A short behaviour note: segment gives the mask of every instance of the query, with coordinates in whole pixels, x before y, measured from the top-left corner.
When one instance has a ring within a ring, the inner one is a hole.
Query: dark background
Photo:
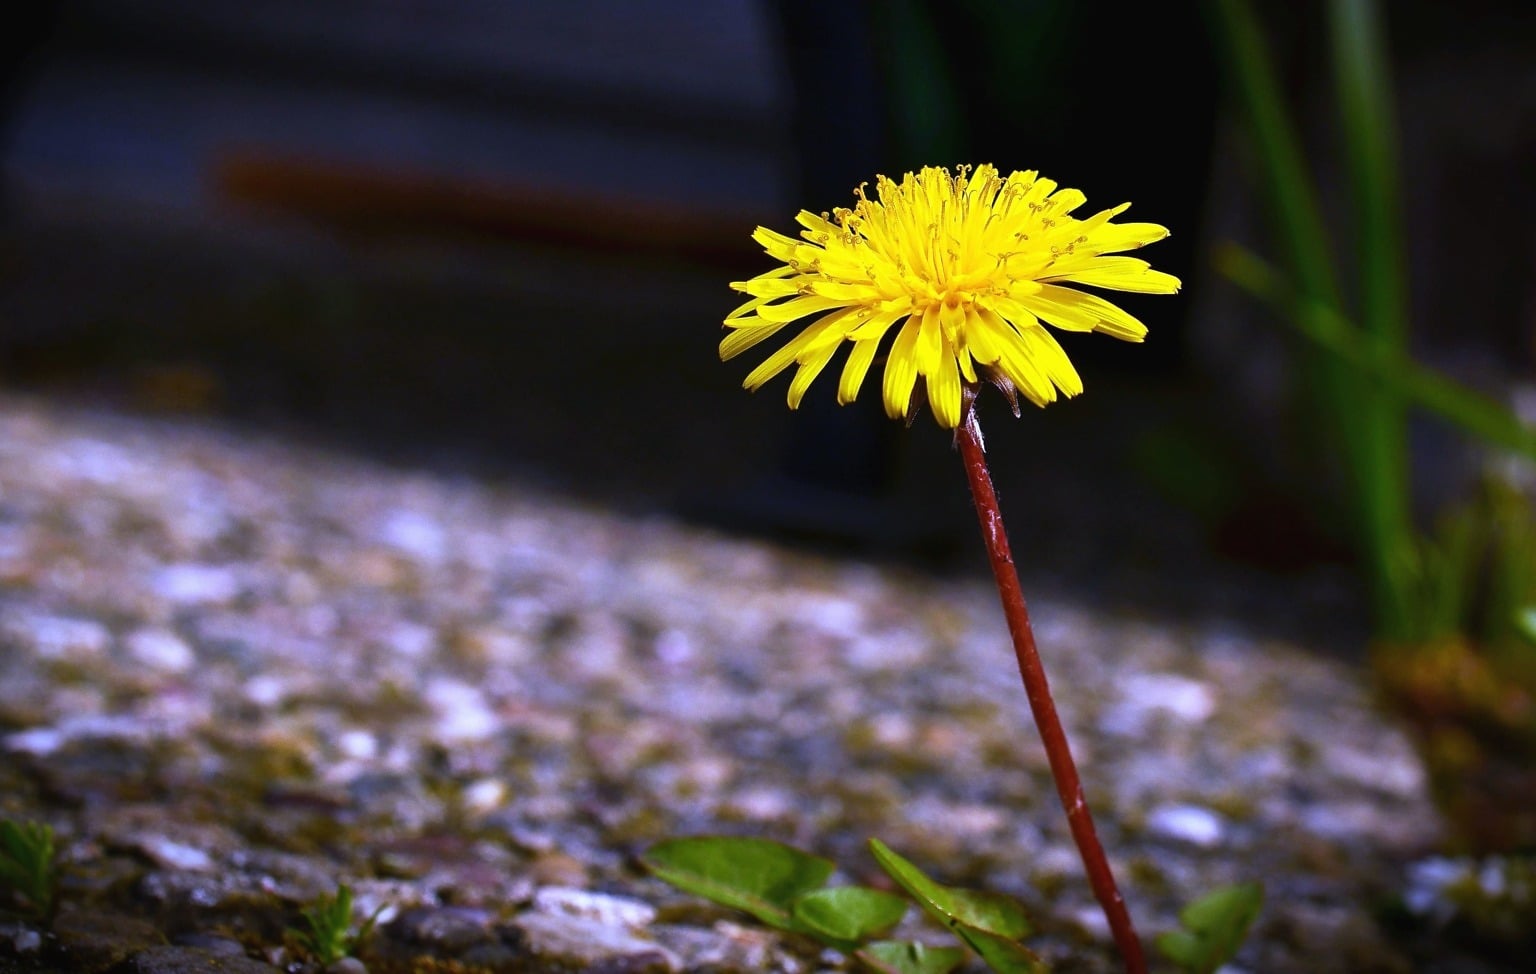
[[[1286,426],[1284,331],[1209,269],[1209,247],[1229,238],[1264,246],[1243,143],[1202,4],[604,0],[268,0],[261,2],[79,0],[33,6],[7,35],[0,243],[0,382],[91,406],[227,417],[261,429],[359,448],[399,463],[530,484],[638,514],[658,513],[946,572],[982,570],[957,459],[926,415],[908,432],[884,419],[876,393],[841,411],[825,378],[796,415],[782,407],[783,380],[750,397],[738,385],[755,358],[718,363],[719,320],[740,300],[725,286],[770,266],[748,238],[757,223],[789,231],[795,211],[846,204],[857,182],[924,164],[992,161],[1004,170],[1032,168],[1087,193],[1091,210],[1131,199],[1134,215],[1175,231],[1145,256],[1186,281],[1183,295],[1123,299],[1153,330],[1143,347],[1080,334],[1062,338],[1089,387],[1086,396],[1012,419],[999,400],[983,407],[997,479],[1026,582],[1150,612],[1240,615],[1325,645],[1358,645],[1367,625],[1339,526],[1309,492],[1318,461]],[[1536,15],[1528,2],[1385,3],[1397,82],[1416,347],[1423,359],[1502,398],[1517,394],[1536,363],[1536,193]],[[1338,158],[1323,26],[1314,4],[1260,5],[1316,159]],[[1477,463],[1460,438],[1429,421],[1414,432],[1426,513],[1464,489]],[[1335,166],[1317,171],[1325,196],[1339,191]]]

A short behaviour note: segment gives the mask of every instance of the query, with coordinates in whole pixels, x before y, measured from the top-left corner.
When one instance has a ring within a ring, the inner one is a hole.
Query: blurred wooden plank
[[[527,240],[594,251],[674,257],[714,265],[742,265],[759,251],[750,238],[751,230],[766,219],[765,214],[720,211],[693,206],[585,192],[289,153],[253,147],[223,152],[214,163],[213,183],[219,196],[229,202],[289,213],[341,233],[363,235],[434,236],[468,238]]]

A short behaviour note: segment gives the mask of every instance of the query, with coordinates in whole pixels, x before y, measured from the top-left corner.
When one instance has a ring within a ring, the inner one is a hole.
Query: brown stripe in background
[[[400,234],[529,241],[611,253],[677,257],[705,264],[741,265],[759,252],[749,233],[766,218],[763,214],[729,212],[445,174],[242,147],[219,154],[213,166],[213,184],[219,197],[236,203],[284,211],[342,232],[365,234]]]

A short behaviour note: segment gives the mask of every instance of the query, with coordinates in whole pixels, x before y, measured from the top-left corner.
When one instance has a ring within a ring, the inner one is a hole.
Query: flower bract
[[[760,226],[752,236],[780,266],[731,287],[751,297],[726,318],[720,357],[728,360],[807,318],[813,319],[746,376],[743,387],[754,391],[793,364],[787,402],[793,409],[845,342],[850,346],[837,388],[838,403],[852,403],[882,348],[885,354],[882,388],[885,409],[892,418],[910,418],[917,405],[917,379],[938,423],[953,429],[961,419],[961,386],[987,379],[1040,405],[1082,392],[1081,378],[1046,325],[1065,331],[1098,331],[1126,341],[1143,341],[1146,326],[1117,305],[1071,285],[1141,293],[1174,293],[1181,282],[1136,258],[1116,255],[1164,238],[1169,231],[1153,223],[1112,223],[1130,204],[1123,204],[1082,219],[1070,215],[1085,202],[1084,194],[1024,170],[1003,177],[992,165],[974,169],[929,167],[896,181],[878,176],[873,199],[860,187],[854,206],[819,215],[802,210],[798,240]]]

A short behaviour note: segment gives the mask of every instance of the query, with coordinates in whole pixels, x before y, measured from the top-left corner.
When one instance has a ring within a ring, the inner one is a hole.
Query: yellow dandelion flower
[[[1138,248],[1168,236],[1165,227],[1149,223],[1111,223],[1130,204],[1122,204],[1081,220],[1069,215],[1085,201],[1084,194],[1026,170],[1004,177],[990,164],[974,170],[929,167],[896,181],[878,176],[874,200],[860,186],[855,206],[827,214],[799,213],[800,240],[759,226],[752,237],[782,265],[731,287],[752,297],[727,317],[719,355],[726,361],[809,315],[819,316],[748,375],[743,385],[752,392],[793,364],[798,366],[788,390],[788,406],[796,409],[808,387],[846,341],[851,345],[836,393],[840,404],[853,402],[888,332],[896,332],[886,354],[882,391],[887,413],[893,418],[911,417],[917,377],[924,378],[926,397],[940,425],[953,429],[961,420],[961,387],[985,378],[1040,405],[1082,392],[1082,383],[1070,360],[1045,325],[1068,331],[1098,331],[1126,341],[1143,341],[1146,326],[1118,306],[1067,284],[1141,293],[1176,293],[1181,282],[1135,258],[1109,255]]]

